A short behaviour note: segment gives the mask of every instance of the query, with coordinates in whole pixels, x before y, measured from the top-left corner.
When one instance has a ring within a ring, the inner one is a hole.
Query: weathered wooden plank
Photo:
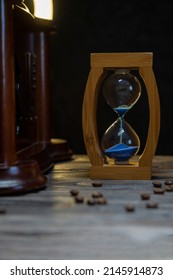
[[[47,175],[48,179],[48,184],[46,189],[36,193],[31,193],[23,196],[11,197],[0,197],[0,207],[5,209],[6,213],[0,215],[0,259],[121,259],[173,259],[173,192],[166,192],[162,195],[157,195],[153,193],[153,189],[152,180],[102,180],[102,187],[93,187],[92,182],[88,176],[88,171],[89,163],[86,156],[77,156],[71,161],[63,162],[56,164],[52,172]],[[165,157],[159,156],[154,158],[153,167],[153,178],[164,182],[166,178],[173,179],[173,156],[167,156]],[[88,198],[91,198],[93,191],[101,191],[107,201],[107,205],[95,205],[89,206],[87,203]],[[145,191],[150,194],[151,201],[156,201],[159,206],[157,209],[150,209],[146,208],[146,201],[141,200],[140,194]],[[70,195],[71,188],[76,188],[84,198],[84,203],[80,204],[76,204],[74,198]],[[135,205],[135,211],[131,213],[125,212],[125,205],[128,203]]]

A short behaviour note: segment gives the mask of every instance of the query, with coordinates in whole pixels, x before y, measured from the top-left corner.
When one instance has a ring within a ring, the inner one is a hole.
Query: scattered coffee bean
[[[96,203],[101,205],[102,204],[107,204],[107,200],[103,197],[100,197],[95,200]]]
[[[146,204],[146,207],[149,208],[154,208],[152,209],[157,208],[158,208],[158,203],[156,202],[150,202]]]
[[[165,192],[164,188],[160,188],[154,187],[153,190],[154,193],[157,194],[164,194]]]
[[[166,185],[165,187],[165,191],[172,192],[173,192],[173,185]]]
[[[141,199],[144,200],[149,200],[150,198],[150,194],[148,193],[141,193]]]
[[[84,198],[81,196],[77,195],[76,197],[75,195],[75,202],[78,203],[83,203],[84,202]]]
[[[161,188],[162,186],[162,182],[158,180],[152,182],[154,187]]]
[[[88,199],[87,202],[88,205],[95,205],[96,203],[96,201],[95,200],[91,198],[92,199]]]
[[[96,191],[92,193],[92,197],[95,198],[103,197],[103,194],[100,192],[96,192]]]
[[[100,181],[93,181],[92,184],[92,186],[97,187],[101,187],[102,186],[102,182]]]
[[[129,204],[125,206],[125,210],[128,212],[134,212],[135,208],[136,207],[132,204]]]
[[[173,180],[165,180],[164,184],[167,185],[173,185]]]
[[[5,214],[6,212],[5,208],[1,207],[0,208],[0,214]]]
[[[75,189],[72,189],[70,192],[72,196],[76,196],[79,195],[79,190]]]

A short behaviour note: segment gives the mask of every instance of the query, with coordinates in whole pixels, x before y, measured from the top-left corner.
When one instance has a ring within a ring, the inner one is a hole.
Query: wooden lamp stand
[[[54,161],[70,159],[72,153],[66,141],[62,139],[51,139],[50,122],[51,124],[50,101],[50,73],[49,62],[50,58],[49,47],[49,35],[52,29],[48,21],[35,20],[29,13],[25,12],[22,5],[23,1],[16,3],[21,4],[21,8],[16,4],[16,9],[12,9],[12,0],[0,0],[0,195],[15,195],[38,190],[44,188],[47,180],[44,174],[53,168]],[[18,74],[18,65],[20,69]]]
[[[160,127],[160,107],[158,91],[156,82],[152,67],[153,53],[95,53],[91,54],[91,68],[86,86],[83,103],[83,134],[87,153],[91,164],[89,172],[91,179],[104,179],[143,180],[151,178],[152,170],[152,162],[157,145]],[[138,70],[144,82],[147,91],[149,108],[149,123],[147,139],[143,152],[136,160],[132,158],[129,164],[124,164],[120,165],[112,163],[111,160],[107,159],[100,145],[97,128],[96,113],[99,90],[104,77],[105,69],[112,69],[116,68],[126,68]]]

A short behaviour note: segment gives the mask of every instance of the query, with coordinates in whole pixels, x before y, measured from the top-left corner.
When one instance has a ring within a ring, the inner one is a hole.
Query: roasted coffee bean
[[[149,200],[150,198],[150,194],[148,193],[141,193],[141,199],[144,200]]]
[[[158,208],[158,203],[156,202],[150,202],[146,204],[146,207],[149,208],[154,208],[152,209],[157,208]]]
[[[84,202],[84,198],[81,196],[77,195],[76,197],[75,195],[75,202],[78,203],[83,203]]]
[[[173,185],[166,185],[165,187],[165,191],[172,192],[173,192]]]
[[[87,202],[88,205],[95,205],[96,203],[96,201],[95,200],[91,198],[92,199],[88,199]]]
[[[0,208],[0,214],[5,214],[6,212],[5,208],[1,207]]]
[[[101,187],[102,186],[102,182],[100,181],[93,181],[92,184],[92,186],[97,187]]]
[[[125,206],[125,210],[128,212],[134,212],[135,208],[136,207],[132,204],[128,204]]]
[[[157,194],[164,194],[165,192],[166,191],[162,188],[160,188],[154,187],[153,190],[154,193]]]
[[[154,187],[161,188],[162,186],[162,182],[158,180],[152,182]]]
[[[70,192],[72,196],[76,196],[79,195],[79,190],[75,189],[72,189]]]
[[[167,185],[173,185],[173,180],[165,180],[164,184]]]
[[[95,191],[95,192],[92,193],[92,197],[94,198],[103,197],[103,194],[100,192]]]
[[[103,197],[98,197],[100,198],[95,199],[95,202],[98,204],[107,204],[107,200]]]

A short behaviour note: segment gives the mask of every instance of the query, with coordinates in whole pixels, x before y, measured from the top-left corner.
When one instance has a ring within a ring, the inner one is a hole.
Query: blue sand
[[[136,152],[138,150],[138,146],[129,146],[125,144],[118,144],[116,145],[115,145],[109,148],[104,151],[106,155],[110,158],[113,158],[119,161],[125,161],[132,157]]]
[[[129,112],[130,107],[116,107],[118,108],[113,108],[113,110],[117,112],[120,117],[122,117],[128,110]]]

